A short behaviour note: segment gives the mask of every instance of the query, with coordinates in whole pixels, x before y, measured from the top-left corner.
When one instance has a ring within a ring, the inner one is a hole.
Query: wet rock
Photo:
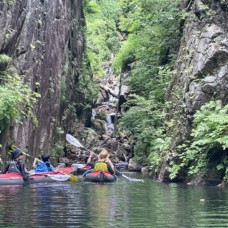
[[[128,168],[129,171],[132,171],[141,172],[142,166],[137,163],[132,157],[129,161]]]
[[[154,169],[152,169],[148,167],[142,167],[141,172],[143,176],[146,176],[153,179],[157,179],[157,175]]]
[[[103,120],[94,119],[93,121],[92,119],[92,122],[91,127],[95,130],[97,134],[102,135],[107,134],[107,129],[105,121]]]

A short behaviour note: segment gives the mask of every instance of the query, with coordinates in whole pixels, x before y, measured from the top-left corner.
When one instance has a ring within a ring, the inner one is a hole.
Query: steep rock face
[[[18,147],[23,148],[27,148],[35,153],[39,151],[48,151],[52,144],[54,131],[60,120],[60,111],[61,103],[60,99],[61,93],[61,82],[64,81],[64,85],[66,89],[64,96],[68,102],[64,106],[65,109],[75,97],[77,93],[75,81],[77,80],[78,72],[83,54],[83,43],[82,28],[84,24],[84,19],[82,11],[81,0],[56,0],[52,1],[44,0],[18,0],[10,4],[11,1],[0,1],[0,52],[8,55],[12,57],[14,65],[20,75],[25,75],[25,81],[30,87],[41,95],[35,111],[39,124],[36,128],[31,121],[27,121],[19,125],[13,125],[2,134],[2,141],[5,134],[10,134]],[[6,144],[5,140],[3,143],[3,153]],[[66,123],[70,121],[66,120]]]
[[[183,143],[188,139],[191,132],[191,123],[193,114],[204,104],[212,99],[221,99],[224,105],[228,103],[228,17],[228,5],[227,1],[206,0],[196,0],[194,1],[189,1],[187,6],[188,14],[184,26],[182,41],[175,67],[176,74],[167,93],[167,99],[171,104],[167,111],[168,119],[174,120],[175,124],[169,129],[169,133],[172,138],[170,148],[171,154],[164,159],[164,162],[158,179],[164,181],[169,180],[167,165],[171,160],[176,159],[177,151],[177,146]],[[177,179],[182,180],[186,179],[183,172]]]

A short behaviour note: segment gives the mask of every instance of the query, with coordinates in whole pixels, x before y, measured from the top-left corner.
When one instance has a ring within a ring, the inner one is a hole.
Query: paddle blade
[[[80,148],[84,148],[84,146],[75,138],[71,135],[70,134],[66,134],[66,138],[67,142],[68,142],[73,145]]]
[[[115,169],[115,172],[118,173],[123,177],[130,181],[139,182],[144,182],[144,180],[142,179],[138,179],[129,177],[125,175],[121,172],[119,170]]]
[[[130,181],[139,182],[144,182],[144,180],[142,179],[138,179],[129,177],[123,174],[122,175],[122,176]]]
[[[70,177],[65,175],[58,175],[54,174],[56,175],[47,175],[47,176],[56,181],[64,182],[68,180]]]
[[[64,174],[69,176],[69,180],[73,182],[78,182],[78,179],[75,175],[71,174],[64,173]]]

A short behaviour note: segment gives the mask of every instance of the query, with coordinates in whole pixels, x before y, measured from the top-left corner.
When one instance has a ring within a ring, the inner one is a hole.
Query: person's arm
[[[107,157],[106,162],[108,166],[108,171],[112,174],[114,174],[115,170],[114,166],[110,159],[108,158],[110,157]]]
[[[95,153],[91,151],[89,156],[87,160],[87,164],[90,163],[94,154]]]
[[[24,163],[20,161],[18,161],[17,164],[17,166],[22,175],[24,180],[28,180],[29,176],[30,175],[26,172]]]
[[[113,175],[115,173],[114,166],[109,163],[107,163],[108,171],[110,173]]]
[[[51,163],[50,166],[50,170],[56,173],[59,171],[57,167],[56,169]]]
[[[34,168],[35,167],[38,160],[36,157],[33,162],[32,168],[33,167]]]

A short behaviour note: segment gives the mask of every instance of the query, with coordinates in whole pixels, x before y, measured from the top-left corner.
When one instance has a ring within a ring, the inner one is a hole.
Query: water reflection
[[[22,195],[23,190],[23,186],[1,186],[0,193],[0,203],[1,207],[0,208],[0,221],[3,221],[3,223],[9,225],[9,226],[13,224],[12,221],[16,221],[20,220],[20,216],[18,212],[17,214],[14,209],[15,207],[15,206],[7,202],[14,200],[15,204],[21,204],[22,202],[20,195]]]
[[[159,183],[146,178],[144,182],[130,182],[125,179],[120,177],[115,183],[99,184],[84,182],[72,183],[40,184],[25,186],[0,186],[0,227],[73,227],[88,228],[97,227],[101,228],[118,227],[150,227],[154,228],[161,227],[182,227],[186,228],[199,227],[228,227],[228,196],[227,189],[219,189],[215,187],[196,187],[183,185]]]

